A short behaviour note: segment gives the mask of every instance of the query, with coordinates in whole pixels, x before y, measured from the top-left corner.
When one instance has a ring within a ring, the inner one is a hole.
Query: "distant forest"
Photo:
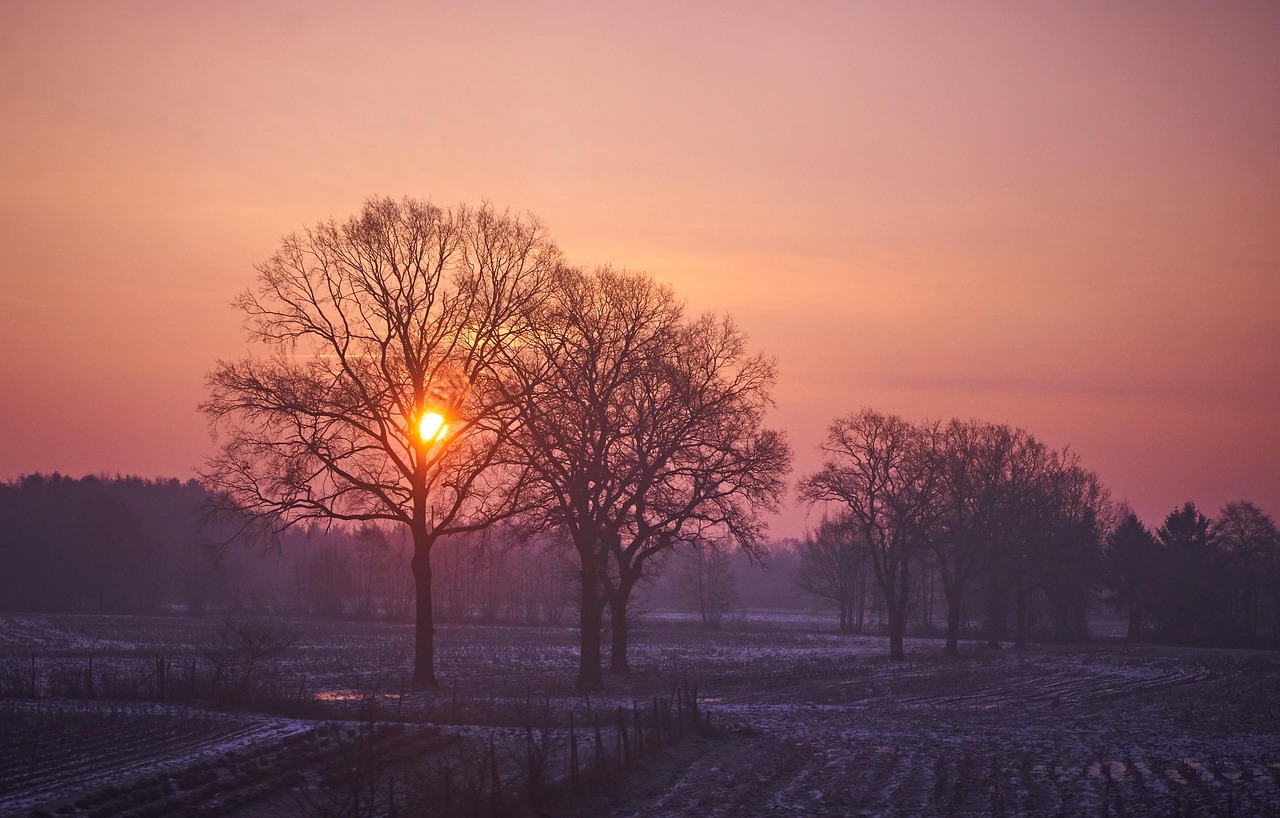
[[[233,542],[234,528],[207,519],[208,494],[196,480],[88,477],[76,479],[56,474],[26,476],[0,486],[0,610],[67,613],[227,615],[249,612],[412,621],[414,588],[409,565],[410,543],[395,532],[368,524],[291,530],[271,545]],[[1001,564],[993,561],[966,592],[963,632],[969,638],[1077,641],[1089,638],[1089,616],[1103,610],[1119,618],[1130,639],[1205,645],[1280,646],[1280,542],[1273,519],[1251,503],[1238,501],[1209,519],[1190,502],[1172,512],[1152,531],[1127,510],[1091,547],[1051,556],[1040,569],[1001,577]],[[718,542],[674,552],[633,603],[642,620],[649,610],[685,610],[716,628],[748,608],[831,609],[842,631],[883,633],[886,611],[864,547],[837,526],[824,523],[807,539],[776,542],[762,563]],[[576,621],[577,574],[572,545],[549,538],[523,542],[501,532],[454,537],[440,542],[433,553],[437,614],[441,619],[566,624]],[[941,635],[946,609],[937,566],[921,554],[912,576],[909,629],[913,635]],[[1007,593],[1013,581],[1021,583],[1018,596]]]

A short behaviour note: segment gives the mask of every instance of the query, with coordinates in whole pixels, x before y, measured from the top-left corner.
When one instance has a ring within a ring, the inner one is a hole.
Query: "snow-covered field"
[[[576,655],[574,628],[444,624],[438,631],[441,692],[400,694],[411,656],[412,628],[395,624],[291,620],[292,645],[269,669],[274,687],[335,708],[332,718],[355,719],[355,708],[376,700],[383,720],[406,716],[483,725],[472,729],[449,724],[442,731],[497,729],[516,738],[532,700],[557,713],[600,713],[692,685],[722,736],[650,762],[653,770],[607,798],[586,801],[574,814],[643,816],[924,815],[1280,815],[1280,658],[1271,653],[1103,645],[990,650],[966,643],[959,658],[946,658],[934,640],[909,640],[907,661],[888,663],[884,639],[833,634],[822,619],[754,613],[708,632],[677,616],[652,614],[633,632],[632,676],[608,679],[609,690],[588,700],[572,692]],[[0,678],[12,695],[0,703],[0,815],[82,815],[251,814],[257,795],[304,781],[304,770],[342,753],[352,725],[245,709],[213,710],[190,703],[103,700],[54,694],[52,683],[92,671],[104,680],[82,692],[135,679],[141,700],[158,656],[180,669],[197,662],[221,623],[173,618],[0,615]],[[386,746],[429,748],[437,732],[387,733]]]

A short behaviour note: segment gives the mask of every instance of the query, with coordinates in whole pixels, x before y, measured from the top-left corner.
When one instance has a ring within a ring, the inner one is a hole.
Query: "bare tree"
[[[517,420],[501,364],[530,329],[525,317],[540,299],[549,275],[560,263],[559,252],[536,220],[484,209],[443,209],[418,200],[368,200],[359,215],[341,223],[331,221],[286,238],[277,254],[258,268],[258,285],[237,299],[250,338],[267,349],[267,356],[220,363],[208,377],[209,397],[201,407],[219,436],[221,450],[208,463],[202,478],[227,510],[274,533],[305,521],[384,521],[404,525],[411,532],[416,593],[415,685],[434,687],[431,547],[441,535],[478,529],[518,509],[518,472],[501,466],[500,452]]]
[[[683,599],[698,614],[703,625],[708,628],[714,629],[719,627],[724,614],[730,611],[739,601],[732,573],[730,544],[719,540],[709,540],[697,543],[694,547],[680,551],[677,558],[677,586]]]
[[[941,477],[939,503],[931,544],[948,607],[947,634],[944,652],[956,656],[963,608],[971,581],[997,567],[992,561],[1000,556],[1000,547],[1011,542],[1015,533],[1021,531],[1020,521],[1030,510],[1026,505],[1037,474],[1037,455],[1042,445],[1022,429],[1015,429],[1006,425],[953,419],[944,429],[937,454]]]
[[[728,538],[754,559],[761,558],[765,531],[760,512],[775,511],[790,470],[791,452],[785,434],[763,427],[764,411],[770,406],[776,366],[771,358],[746,353],[746,338],[729,319],[706,315],[683,325],[665,350],[665,358],[644,371],[636,401],[635,450],[640,466],[629,522],[618,537],[608,539],[612,570],[601,575],[610,610],[611,641],[610,670],[616,673],[628,673],[628,611],[632,591],[653,558],[683,541],[700,548],[704,543]]]
[[[885,601],[889,630],[891,659],[904,659],[904,637],[910,589],[909,576],[911,563],[928,544],[941,482],[935,454],[941,433],[937,423],[913,424],[897,416],[865,410],[834,421],[821,448],[826,458],[819,471],[800,480],[800,497],[810,503],[833,503],[859,530],[869,546],[875,575]]]
[[[1020,635],[1025,633],[1027,603],[1034,588],[1034,573],[1039,552],[1052,512],[1051,493],[1045,477],[1052,470],[1055,455],[1049,448],[1029,434],[1018,433],[1015,444],[1009,452],[1003,497],[986,550],[982,575],[985,585],[988,647],[999,647],[1001,637],[1005,634],[1010,607],[1014,608]]]
[[[540,333],[515,356],[526,376],[515,395],[524,421],[516,439],[545,499],[545,523],[565,530],[579,556],[580,690],[602,688],[600,632],[605,604],[611,605],[614,646],[611,667],[626,672],[626,604],[648,558],[717,529],[752,548],[761,536],[759,511],[772,507],[781,491],[791,453],[783,435],[761,427],[775,374],[772,360],[746,354],[744,336],[726,319],[686,320],[673,292],[645,275],[602,269],[593,272],[565,271],[539,319]]]
[[[944,653],[957,656],[960,624],[966,586],[983,568],[999,513],[1001,500],[1005,497],[1006,455],[1012,445],[1012,433],[1008,429],[974,421],[966,422],[953,420],[944,428],[942,446],[937,454],[942,475],[937,526],[931,543],[948,608],[946,643]]]

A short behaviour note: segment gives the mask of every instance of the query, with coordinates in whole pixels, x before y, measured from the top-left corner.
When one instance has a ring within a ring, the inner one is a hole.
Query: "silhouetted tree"
[[[897,416],[865,410],[834,421],[821,448],[826,458],[819,471],[800,480],[800,498],[811,503],[832,503],[857,528],[869,547],[875,575],[885,601],[889,630],[891,659],[903,659],[907,607],[910,595],[909,571],[913,561],[929,544],[929,531],[934,524],[941,482],[935,454],[941,434],[937,423],[912,424]]]
[[[997,541],[1002,537],[1008,538],[1024,510],[1018,506],[1026,500],[1028,486],[1024,480],[1028,472],[1022,465],[1029,451],[1038,445],[1026,432],[1005,426],[980,422],[952,420],[944,429],[936,455],[941,478],[935,527],[930,540],[948,609],[945,654],[957,655],[962,612],[970,582],[985,570],[991,570]]]
[[[744,338],[728,320],[702,319],[687,321],[671,290],[643,275],[603,269],[591,273],[563,270],[554,294],[538,315],[538,332],[512,355],[524,378],[511,397],[519,406],[522,423],[514,439],[541,492],[544,524],[567,532],[579,558],[580,659],[577,686],[584,691],[602,688],[600,634],[605,604],[610,605],[613,642],[612,669],[626,672],[627,602],[649,559],[696,537],[723,530],[749,548],[760,539],[759,512],[772,508],[782,488],[791,453],[782,434],[760,427],[775,376],[772,360],[745,354]]]
[[[723,616],[737,604],[738,597],[731,568],[731,553],[729,544],[719,541],[702,541],[678,552],[676,562],[679,589],[684,602],[698,614],[703,625],[708,628],[718,628]]]
[[[1047,600],[1056,641],[1063,642],[1086,639],[1088,635],[1087,611],[1102,580],[1102,542],[1113,516],[1108,493],[1096,474],[1082,467],[1075,452],[1061,451],[1055,456],[1045,476],[1047,508],[1043,537],[1036,561],[1036,577],[1034,585]],[[1025,641],[1026,633],[1022,627],[1018,642]]]
[[[1023,646],[1027,639],[1032,601],[1044,577],[1059,512],[1056,475],[1061,465],[1061,456],[1030,435],[1024,435],[1012,452],[1009,462],[1008,497],[1001,510],[996,528],[990,543],[990,553],[984,573],[989,647],[997,647],[1007,628],[1010,608],[1013,612],[1015,645]]]
[[[1231,602],[1230,618],[1236,631],[1248,640],[1258,634],[1258,616],[1264,600],[1269,596],[1273,614],[1280,616],[1280,586],[1277,582],[1277,570],[1280,566],[1280,536],[1272,519],[1251,502],[1241,501],[1226,504],[1211,524],[1210,532],[1217,547],[1229,562],[1228,579]],[[1274,620],[1273,632],[1280,635],[1280,620]]]
[[[1126,638],[1133,642],[1141,637],[1145,614],[1154,607],[1158,575],[1162,568],[1162,556],[1156,539],[1131,511],[1125,513],[1120,523],[1107,539],[1105,554],[1105,568],[1108,587],[1113,591],[1112,602],[1116,609],[1127,611],[1127,625]]]
[[[258,268],[257,287],[236,299],[251,339],[264,347],[269,356],[220,363],[208,377],[208,398],[201,407],[220,438],[220,452],[209,461],[202,478],[227,512],[262,522],[273,533],[307,521],[386,521],[411,531],[416,589],[415,686],[434,687],[431,548],[442,535],[481,528],[519,509],[518,471],[500,467],[500,451],[516,422],[502,365],[510,348],[530,333],[526,314],[538,304],[550,273],[561,263],[558,251],[537,221],[497,212],[491,208],[446,210],[418,200],[369,199],[359,215],[341,223],[331,221],[285,238],[278,252]]]
[[[707,315],[683,324],[657,367],[646,370],[638,393],[636,422],[631,432],[640,464],[640,486],[629,512],[626,535],[608,539],[612,568],[601,576],[610,608],[611,647],[610,670],[616,673],[627,673],[628,603],[649,562],[682,541],[703,549],[705,543],[729,539],[753,558],[761,553],[765,528],[761,513],[775,511],[790,471],[791,449],[783,433],[763,427],[763,415],[770,403],[776,368],[771,358],[746,353],[746,338],[729,319]]]
[[[1226,608],[1224,596],[1225,564],[1219,557],[1208,519],[1189,501],[1181,507],[1171,512],[1156,533],[1164,558],[1159,576],[1158,609],[1162,632],[1166,637],[1178,642],[1203,642],[1221,637],[1226,620]]]

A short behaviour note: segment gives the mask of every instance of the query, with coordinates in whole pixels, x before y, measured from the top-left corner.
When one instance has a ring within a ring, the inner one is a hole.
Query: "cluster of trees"
[[[976,606],[984,613],[992,642],[1011,628],[1019,645],[1027,640],[1030,610],[1040,601],[1048,608],[1057,637],[1065,639],[1087,635],[1086,613],[1102,569],[1102,543],[1114,514],[1106,489],[1070,450],[1053,450],[1022,429],[980,421],[911,422],[894,415],[865,410],[833,422],[823,443],[824,461],[820,469],[800,480],[800,497],[830,512],[813,537],[800,545],[802,587],[836,601],[844,628],[855,628],[865,601],[867,564],[887,615],[891,657],[901,658],[910,605],[922,596],[914,590],[913,573],[928,570],[941,587],[946,606],[946,653],[957,654],[961,625]]]
[[[981,421],[915,422],[868,410],[835,421],[826,435],[822,468],[800,480],[800,496],[829,513],[807,539],[794,545],[798,559],[794,579],[799,589],[836,607],[841,629],[861,632],[868,609],[887,616],[891,657],[901,657],[908,621],[932,628],[935,591],[940,591],[945,611],[947,654],[957,654],[960,634],[976,621],[991,645],[1009,637],[1023,646],[1037,623],[1054,639],[1064,642],[1088,638],[1089,609],[1106,600],[1128,616],[1128,636],[1197,644],[1255,644],[1280,636],[1280,542],[1274,522],[1251,502],[1230,503],[1211,521],[1189,503],[1169,514],[1154,534],[1128,509],[1114,505],[1102,483],[1068,450],[1053,450],[1022,429]]]
[[[601,631],[608,610],[613,671],[627,672],[627,609],[639,581],[658,557],[678,546],[729,538],[746,549],[760,548],[764,531],[759,514],[776,508],[792,457],[785,436],[762,425],[775,380],[773,360],[747,351],[745,337],[727,317],[688,316],[672,291],[640,273],[570,267],[537,220],[483,208],[444,209],[418,200],[370,200],[358,216],[288,236],[274,257],[258,267],[258,284],[236,302],[264,355],[219,364],[209,377],[209,396],[203,407],[222,444],[202,477],[228,520],[237,520],[242,533],[273,535],[319,521],[395,524],[410,532],[415,590],[415,685],[434,687],[433,549],[438,542],[504,523],[528,536],[564,537],[576,552],[580,638],[579,689],[603,687]]]
[[[152,520],[150,531],[129,500],[143,489],[141,485],[121,485],[109,490],[103,480],[71,480],[56,474],[50,477],[35,475],[0,485],[0,529],[3,533],[5,571],[0,571],[0,602],[9,609],[43,611],[88,610],[98,612],[142,612],[154,610],[160,602],[160,587],[178,584],[168,575],[173,556],[161,551],[153,529],[168,522],[159,518]],[[159,488],[167,501],[180,509],[190,499],[185,486],[175,483]],[[183,596],[194,597],[200,590],[190,586],[182,588]]]
[[[219,613],[254,612],[412,621],[415,591],[409,565],[409,544],[400,532],[368,523],[301,527],[283,532],[275,549],[224,548],[232,530],[206,519],[212,498],[197,481],[150,480],[133,477],[71,477],[33,474],[0,485],[0,610],[83,613]],[[472,534],[452,537],[437,546],[437,568],[443,591],[437,600],[439,613],[444,619],[557,623],[564,620],[575,591],[572,568],[561,545],[542,537],[529,542]]]
[[[70,478],[58,475],[30,475],[0,485],[0,550],[6,570],[0,573],[0,608],[11,610],[100,613],[206,612],[252,610],[297,613],[403,616],[405,605],[412,600],[412,586],[404,581],[407,570],[395,558],[399,543],[371,538],[368,531],[338,527],[327,530],[316,527],[288,532],[286,547],[272,553],[216,547],[232,533],[203,519],[210,498],[199,482],[115,477]]]
[[[1226,504],[1215,519],[1206,518],[1191,502],[1171,512],[1153,534],[1132,512],[1126,512],[1106,542],[1106,578],[1116,608],[1127,613],[1129,639],[1149,637],[1182,643],[1213,644],[1253,644],[1280,636],[1280,536],[1273,520],[1254,504],[1242,501]]]

